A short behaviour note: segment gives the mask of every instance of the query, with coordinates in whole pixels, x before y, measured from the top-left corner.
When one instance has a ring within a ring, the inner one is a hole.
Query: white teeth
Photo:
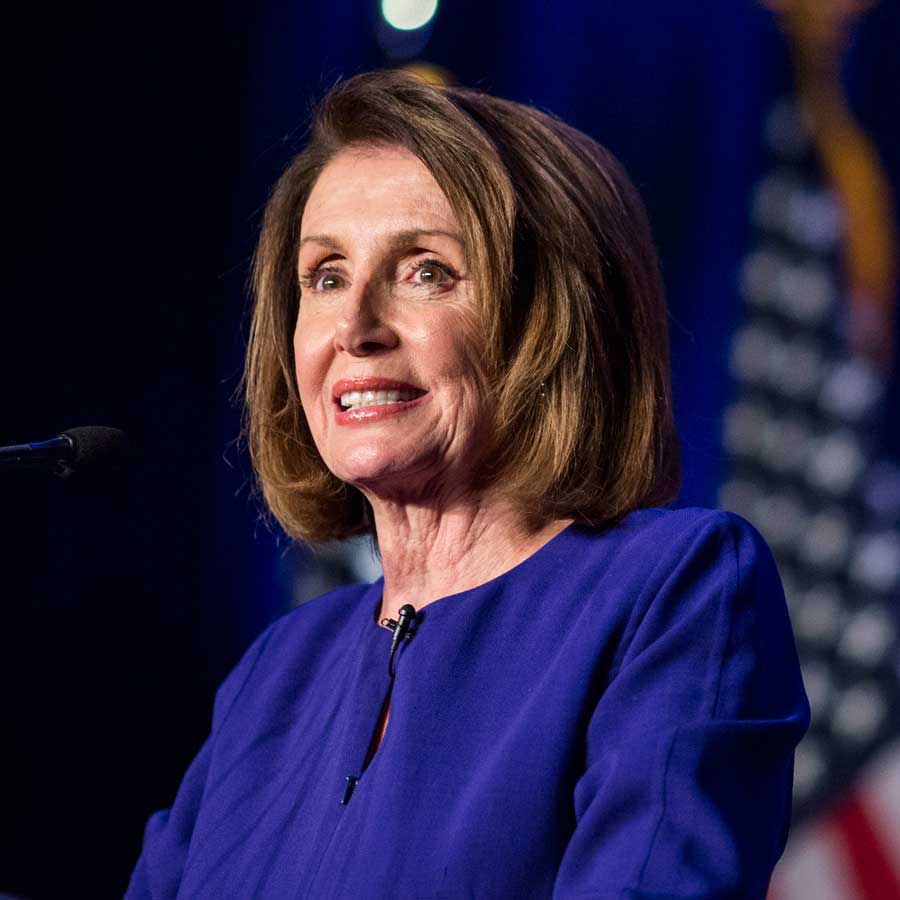
[[[340,396],[340,404],[345,409],[356,409],[393,403],[411,401],[425,393],[417,390],[392,390],[372,391],[368,390],[346,392]]]

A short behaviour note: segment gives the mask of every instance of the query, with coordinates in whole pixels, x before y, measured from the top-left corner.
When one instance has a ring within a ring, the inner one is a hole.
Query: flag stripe
[[[859,800],[855,792],[851,791],[843,799],[835,812],[834,821],[846,851],[859,896],[868,900],[900,900],[900,879],[883,845],[881,838],[864,806]]]
[[[868,813],[874,828],[881,834],[884,847],[888,856],[894,863],[895,870],[900,872],[900,742],[895,742],[871,765],[860,782],[858,790],[859,796]]]
[[[849,877],[849,860],[837,829],[827,819],[792,835],[788,851],[775,870],[768,896],[780,900],[866,900],[855,891],[855,882]]]

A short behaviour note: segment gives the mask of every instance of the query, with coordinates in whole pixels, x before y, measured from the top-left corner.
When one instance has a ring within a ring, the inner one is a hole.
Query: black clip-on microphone
[[[415,633],[414,625],[417,615],[415,608],[408,603],[399,608],[397,621],[386,617],[380,621],[381,625],[393,630],[388,665],[388,670],[391,681],[390,694],[395,676],[394,661],[395,654],[399,646],[404,639],[410,639]],[[345,776],[346,785],[340,802],[343,807],[347,805],[361,776],[352,774]],[[374,753],[374,749],[370,749],[369,754]]]
[[[386,618],[381,621],[382,625],[393,630],[388,666],[389,675],[392,680],[395,676],[394,661],[395,654],[401,642],[405,639],[410,639],[415,633],[414,625],[417,615],[415,608],[410,604],[405,604],[398,610],[398,620]]]

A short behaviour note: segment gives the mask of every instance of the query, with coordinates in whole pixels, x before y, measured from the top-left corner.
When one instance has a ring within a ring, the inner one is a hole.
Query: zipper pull
[[[359,776],[351,775],[347,775],[346,780],[347,784],[342,798],[340,802],[343,805],[347,805],[349,802],[355,787],[359,779]]]

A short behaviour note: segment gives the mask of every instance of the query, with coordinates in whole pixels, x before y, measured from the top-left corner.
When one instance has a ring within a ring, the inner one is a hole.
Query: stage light
[[[381,9],[385,21],[394,28],[403,31],[411,31],[425,26],[433,17],[437,9],[437,0],[382,0]]]

